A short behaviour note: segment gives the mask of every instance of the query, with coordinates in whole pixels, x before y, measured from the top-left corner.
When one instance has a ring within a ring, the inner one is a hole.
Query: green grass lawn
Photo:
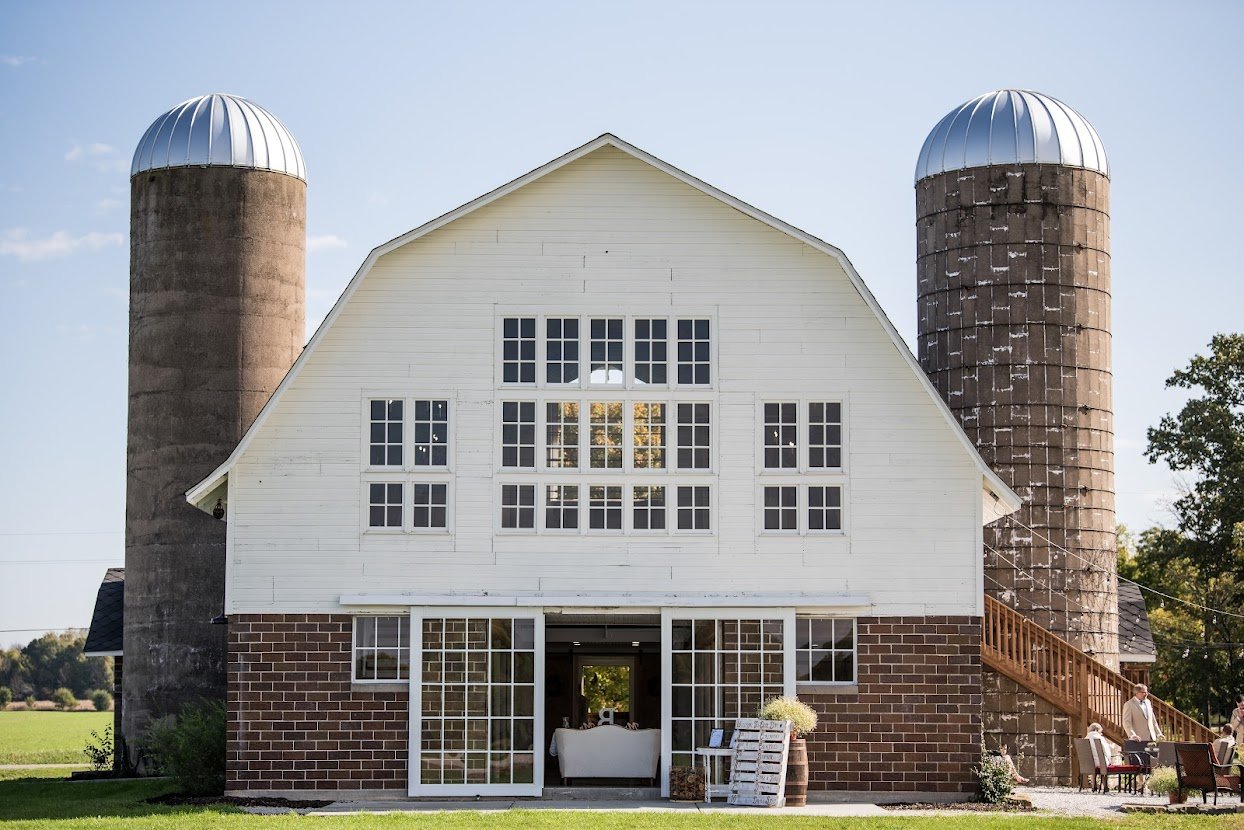
[[[367,828],[426,828],[430,830],[509,830],[566,830],[571,827],[598,830],[717,830],[768,830],[832,828],[836,830],[996,830],[1102,830],[1103,821],[1084,818],[1073,819],[1026,815],[948,815],[944,817],[888,816],[883,817],[827,819],[822,817],[766,816],[762,809],[737,815],[678,813],[636,813],[536,810],[512,810],[501,812],[412,813],[382,816],[303,817],[294,815],[262,816],[245,814],[230,807],[174,807],[146,804],[143,799],[169,791],[171,785],[167,781],[75,782],[47,778],[50,771],[42,770],[39,778],[0,780],[0,826],[5,830],[76,830],[80,828],[138,828],[144,830],[219,828],[226,830],[363,830]],[[1198,817],[1154,816],[1131,816],[1105,823],[1111,830],[1209,830],[1244,830],[1244,816]]]
[[[113,712],[8,711],[0,713],[0,765],[33,764],[86,763],[87,759],[82,751],[93,731],[101,732],[113,723]]]

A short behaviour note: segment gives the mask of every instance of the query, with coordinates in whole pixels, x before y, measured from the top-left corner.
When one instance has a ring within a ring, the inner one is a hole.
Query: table
[[[702,762],[705,786],[705,803],[711,803],[713,794],[724,797],[729,795],[729,782],[714,783],[714,767],[719,767],[720,763],[715,763],[714,759],[730,757],[734,754],[734,749],[723,747],[698,747],[695,751],[696,755],[702,757]]]

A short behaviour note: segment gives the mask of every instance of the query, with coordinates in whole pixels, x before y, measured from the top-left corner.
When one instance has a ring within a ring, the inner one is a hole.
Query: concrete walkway
[[[305,815],[371,814],[460,811],[502,812],[512,810],[540,810],[642,812],[690,812],[710,814],[738,814],[791,815],[825,817],[870,816],[886,815],[887,811],[873,804],[861,803],[821,803],[799,808],[769,808],[735,807],[719,802],[708,804],[699,802],[583,800],[522,800],[499,799],[472,801],[340,801],[322,808],[296,810]],[[246,812],[270,814],[291,812],[287,808],[251,807]]]

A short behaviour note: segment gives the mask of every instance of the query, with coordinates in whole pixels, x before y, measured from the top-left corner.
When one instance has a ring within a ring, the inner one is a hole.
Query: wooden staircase
[[[982,642],[982,657],[984,666],[1003,675],[1077,719],[1081,736],[1090,722],[1099,721],[1107,738],[1121,744],[1126,737],[1122,724],[1122,706],[1132,695],[1132,683],[1122,675],[1102,665],[1071,644],[990,596],[986,595]],[[1157,722],[1166,739],[1173,741],[1212,741],[1215,737],[1211,730],[1151,694],[1149,698]]]

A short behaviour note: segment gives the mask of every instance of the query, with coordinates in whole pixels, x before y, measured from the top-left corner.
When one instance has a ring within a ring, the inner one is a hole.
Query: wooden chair
[[[1074,744],[1078,762],[1079,774],[1079,791],[1083,791],[1086,778],[1091,777],[1091,788],[1092,792],[1097,792],[1097,780],[1099,774],[1089,738],[1075,738]]]
[[[1208,744],[1197,744],[1189,746],[1180,746],[1176,748],[1177,763],[1176,770],[1180,789],[1200,789],[1205,804],[1207,792],[1213,791],[1215,806],[1219,790],[1241,796],[1241,776],[1230,774],[1231,767],[1214,763],[1212,746]]]

